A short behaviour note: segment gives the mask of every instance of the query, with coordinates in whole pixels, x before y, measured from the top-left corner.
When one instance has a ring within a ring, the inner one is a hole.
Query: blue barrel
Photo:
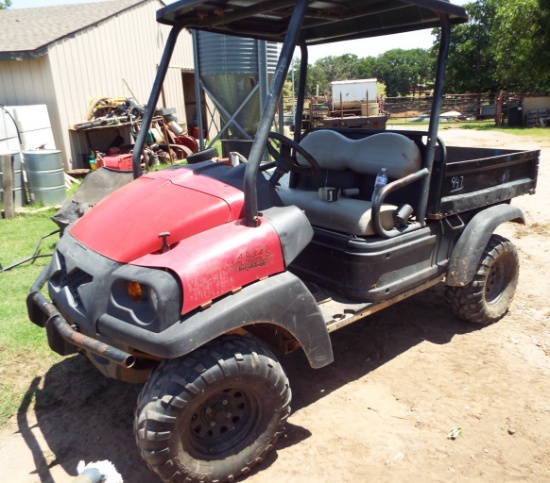
[[[23,152],[25,166],[31,201],[41,203],[45,206],[50,206],[63,203],[66,197],[66,191],[63,166],[60,150],[43,150],[33,150]]]
[[[11,160],[13,181],[13,198],[15,207],[23,207],[22,182],[22,173],[21,158],[18,151],[8,151],[0,153],[3,156],[10,156]],[[4,204],[3,178],[2,165],[0,162],[0,204]]]

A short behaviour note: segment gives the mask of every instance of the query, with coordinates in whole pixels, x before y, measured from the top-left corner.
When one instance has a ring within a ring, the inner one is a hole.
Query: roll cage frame
[[[262,157],[296,47],[301,49],[300,77],[295,118],[300,119],[303,111],[308,59],[308,46],[338,41],[365,38],[429,28],[440,28],[440,41],[432,108],[430,116],[421,180],[422,185],[417,218],[421,225],[425,225],[431,174],[434,161],[452,24],[465,22],[468,18],[465,10],[445,0],[230,0],[182,0],[157,11],[157,21],[171,28],[147,105],[140,132],[137,137],[132,160],[134,179],[141,175],[141,156],[166,74],[180,32],[184,29],[198,29],[229,35],[250,37],[262,40],[282,42],[281,52],[250,152],[244,178],[243,189],[245,196],[245,221],[247,226],[254,227],[258,225],[258,206],[256,181]],[[300,139],[300,131],[296,130],[293,137],[297,143]],[[380,205],[384,198],[377,200]]]

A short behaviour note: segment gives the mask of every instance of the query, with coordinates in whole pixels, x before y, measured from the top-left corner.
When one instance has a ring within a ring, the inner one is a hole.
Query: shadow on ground
[[[141,386],[104,378],[83,356],[73,356],[51,367],[43,379],[35,377],[18,412],[19,429],[33,455],[37,473],[42,483],[53,482],[50,469],[60,464],[67,473],[74,475],[79,460],[94,461],[107,459],[112,461],[127,482],[153,483],[160,481],[142,461],[135,443],[132,429],[134,408]],[[332,334],[335,362],[320,370],[311,369],[303,353],[298,352],[286,357],[280,357],[290,380],[293,393],[292,410],[303,409],[348,383],[363,377],[421,342],[428,341],[435,344],[447,344],[456,335],[474,331],[477,327],[460,322],[452,315],[444,300],[442,286],[438,286]],[[311,435],[308,429],[288,423],[286,434],[278,442],[277,448],[281,449],[298,443]],[[33,397],[39,427],[53,455],[45,455],[35,439],[28,421]],[[257,473],[270,466],[278,457],[274,450],[253,473]]]

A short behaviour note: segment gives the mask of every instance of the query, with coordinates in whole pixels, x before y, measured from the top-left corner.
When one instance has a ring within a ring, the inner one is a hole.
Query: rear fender
[[[121,323],[108,315],[100,316],[98,323],[98,332],[115,340],[124,340],[126,344],[143,352],[162,358],[175,358],[183,356],[224,334],[254,324],[269,325],[285,329],[298,341],[313,368],[319,368],[333,362],[332,346],[326,325],[313,296],[301,280],[291,273],[286,271],[244,287],[240,292],[226,296],[213,303],[209,308],[196,311],[160,333],[150,332],[143,328]]]
[[[496,228],[503,223],[510,221],[525,224],[525,219],[522,210],[514,206],[506,204],[500,204],[483,210],[475,215],[468,224],[462,233],[455,246],[449,264],[449,268],[446,280],[446,285],[457,286],[463,286],[471,282],[474,276],[483,252]]]

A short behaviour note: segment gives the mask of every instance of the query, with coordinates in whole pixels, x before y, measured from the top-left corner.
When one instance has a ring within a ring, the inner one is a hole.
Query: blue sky
[[[314,63],[317,59],[331,55],[336,56],[348,53],[357,55],[359,57],[376,56],[388,50],[399,48],[411,49],[414,48],[428,48],[432,46],[433,40],[430,29],[425,30],[394,35],[360,41],[349,41],[309,48],[309,63]],[[12,8],[29,8],[56,5],[84,3],[91,3],[109,0],[12,0]],[[452,0],[453,4],[461,5],[473,0]],[[164,0],[164,4],[170,4],[177,0]]]

